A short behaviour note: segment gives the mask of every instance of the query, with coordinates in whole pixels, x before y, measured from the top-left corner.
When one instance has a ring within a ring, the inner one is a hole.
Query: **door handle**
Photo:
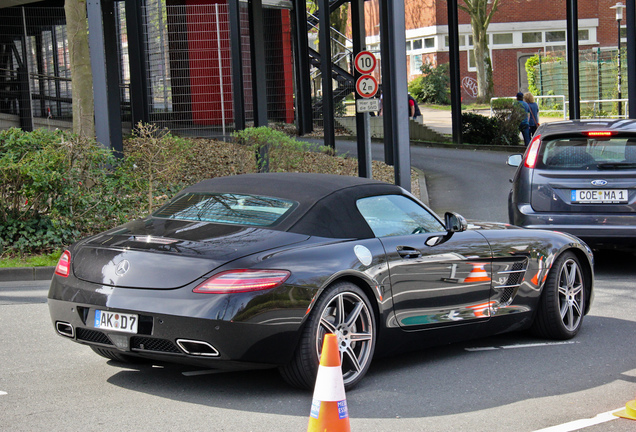
[[[417,258],[421,257],[421,253],[418,249],[410,247],[404,246],[399,246],[395,249],[397,249],[397,253],[403,258],[408,259]]]

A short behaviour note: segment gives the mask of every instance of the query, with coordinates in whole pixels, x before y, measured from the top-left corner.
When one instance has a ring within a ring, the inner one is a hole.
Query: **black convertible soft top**
[[[370,238],[375,236],[356,207],[356,201],[360,198],[371,196],[393,194],[404,195],[405,191],[398,186],[371,179],[347,176],[299,173],[261,173],[222,177],[206,180],[184,189],[179,195],[186,193],[232,193],[257,195],[280,198],[298,202],[298,207],[278,224],[268,228],[328,238]]]

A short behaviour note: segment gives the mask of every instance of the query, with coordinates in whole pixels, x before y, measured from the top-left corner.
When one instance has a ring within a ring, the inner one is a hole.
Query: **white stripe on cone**
[[[312,399],[327,402],[336,402],[345,400],[345,396],[344,385],[341,368],[340,366],[335,367],[323,366],[319,366],[313,397]]]

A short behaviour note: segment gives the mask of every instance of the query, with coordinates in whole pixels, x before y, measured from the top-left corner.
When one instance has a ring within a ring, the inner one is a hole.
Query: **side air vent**
[[[502,267],[504,268],[496,273],[500,276],[499,280],[505,279],[505,283],[499,285],[495,285],[494,288],[500,290],[501,294],[499,301],[500,306],[506,306],[511,303],[515,294],[523,280],[527,269],[527,260],[522,261],[518,261]]]

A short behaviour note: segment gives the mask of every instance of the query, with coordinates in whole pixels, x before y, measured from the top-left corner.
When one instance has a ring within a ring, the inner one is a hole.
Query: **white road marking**
[[[607,412],[599,414],[593,418],[587,419],[583,419],[574,421],[560,425],[550,427],[541,429],[534,432],[570,432],[607,422],[613,420],[620,418],[615,416],[614,417],[613,413],[621,410],[624,408],[620,408],[612,411]]]
[[[3,391],[0,391],[0,396],[5,395],[9,394],[8,393]]]
[[[465,348],[465,350],[471,352],[488,351],[504,349],[509,349],[530,348],[547,346],[562,345],[566,345],[580,343],[577,341],[566,341],[564,342],[554,342],[542,343],[520,344],[510,345],[487,347],[481,347]]]

